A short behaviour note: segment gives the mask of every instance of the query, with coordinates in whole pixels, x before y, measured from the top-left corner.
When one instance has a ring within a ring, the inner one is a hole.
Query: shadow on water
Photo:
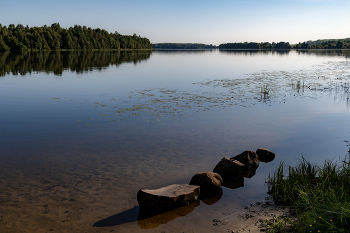
[[[78,73],[82,73],[96,70],[101,71],[112,65],[118,66],[123,63],[132,63],[136,64],[142,61],[150,58],[152,51],[150,50],[137,50],[133,51],[47,51],[25,52],[21,53],[17,52],[6,52],[0,53],[0,76],[5,76],[6,74],[19,75],[25,75],[29,73],[36,72],[54,73],[56,75],[62,75],[63,71],[68,70]]]
[[[179,217],[185,216],[192,212],[194,208],[200,205],[200,201],[198,200],[191,203],[185,206],[184,206],[164,212],[156,212],[144,211],[140,210],[139,206],[136,206],[130,209],[120,213],[99,221],[94,224],[93,227],[109,227],[137,221],[139,226],[143,229],[150,229],[155,228],[162,224],[165,224]]]
[[[130,222],[134,222],[137,221],[137,217],[139,212],[139,206],[134,206],[134,207],[128,210],[124,211],[120,213],[109,217],[105,219],[99,221],[94,224],[93,227],[108,227],[115,226]]]

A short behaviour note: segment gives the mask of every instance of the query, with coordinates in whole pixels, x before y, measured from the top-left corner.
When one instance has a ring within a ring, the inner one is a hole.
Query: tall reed
[[[330,160],[326,160],[321,166],[314,165],[302,158],[299,164],[294,167],[289,167],[287,176],[285,176],[284,164],[281,162],[275,173],[268,176],[269,190],[277,204],[286,204],[295,209],[298,220],[287,227],[296,232],[350,232],[350,166],[349,159],[347,156],[346,160],[340,163],[336,163]],[[289,229],[283,229],[286,231]]]

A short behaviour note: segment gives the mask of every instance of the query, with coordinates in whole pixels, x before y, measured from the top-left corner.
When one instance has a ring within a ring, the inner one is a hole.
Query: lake
[[[282,160],[286,166],[293,166],[303,158],[313,163],[322,164],[324,160],[341,161],[349,152],[348,146],[350,123],[349,118],[350,50],[288,51],[230,51],[208,50],[196,51],[95,51],[11,53],[0,53],[0,188],[0,228],[2,232],[188,232],[206,232],[215,231],[212,220],[237,213],[245,206],[265,199],[268,188],[265,181],[269,174],[274,172]],[[255,150],[260,147],[267,148],[277,155],[271,163],[261,163],[254,177],[246,178],[235,188],[224,187],[222,196],[196,202],[176,210],[146,219],[138,219],[137,191],[141,188],[152,189],[174,184],[186,184],[198,172],[212,171],[216,164],[224,157],[232,157],[246,150]]]

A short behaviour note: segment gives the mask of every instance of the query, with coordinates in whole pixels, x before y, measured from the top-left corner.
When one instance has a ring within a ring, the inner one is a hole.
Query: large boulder
[[[256,152],[256,153],[258,156],[260,161],[265,162],[270,162],[275,159],[275,154],[269,150],[264,148],[258,148]]]
[[[200,186],[184,184],[182,185],[177,184],[173,184],[168,186],[157,189],[140,189],[137,194],[137,199],[141,210],[142,209],[146,209],[150,211],[164,211],[176,208],[182,206],[186,205],[198,199],[200,192]]]
[[[238,161],[233,159],[223,158],[215,167],[213,171],[214,173],[218,173],[224,180],[227,179],[237,179],[238,175],[244,170],[244,164]]]
[[[231,158],[231,160],[233,159],[238,161],[244,164],[245,170],[250,170],[258,167],[259,165],[259,158],[256,152],[247,150],[238,155]]]
[[[242,175],[247,178],[249,178],[253,177],[256,173],[257,167],[252,167],[250,170],[246,169],[242,172]]]
[[[207,197],[212,196],[219,193],[222,189],[223,180],[219,174],[218,173],[210,172],[204,172],[202,173],[198,173],[193,176],[189,184],[192,185],[196,185],[200,186],[200,193],[201,197]]]

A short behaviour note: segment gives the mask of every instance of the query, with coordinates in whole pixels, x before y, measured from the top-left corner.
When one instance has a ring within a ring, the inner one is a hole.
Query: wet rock
[[[249,178],[253,177],[256,173],[257,167],[254,167],[250,169],[251,170],[245,169],[242,173],[242,175],[247,178]]]
[[[200,186],[200,192],[201,197],[207,197],[212,196],[219,193],[222,189],[223,180],[219,174],[218,173],[210,172],[205,172],[201,173],[198,173],[192,177],[192,178],[189,184],[192,185],[196,185]]]
[[[270,162],[274,160],[275,156],[275,154],[269,150],[264,148],[258,148],[256,152],[256,153],[258,156],[260,161],[265,162]]]
[[[238,155],[231,158],[231,160],[233,159],[238,161],[244,164],[245,171],[246,170],[251,170],[258,167],[259,165],[259,158],[256,152],[247,150]]]
[[[197,200],[200,193],[200,186],[183,184],[183,185],[174,184],[168,186],[157,189],[140,189],[137,194],[137,199],[141,210],[142,209],[148,209],[149,211],[168,210],[172,209],[189,204],[190,203]]]
[[[224,180],[227,179],[237,179],[238,175],[243,171],[245,166],[240,162],[234,159],[223,158],[215,167],[213,171],[214,173],[218,173]]]

